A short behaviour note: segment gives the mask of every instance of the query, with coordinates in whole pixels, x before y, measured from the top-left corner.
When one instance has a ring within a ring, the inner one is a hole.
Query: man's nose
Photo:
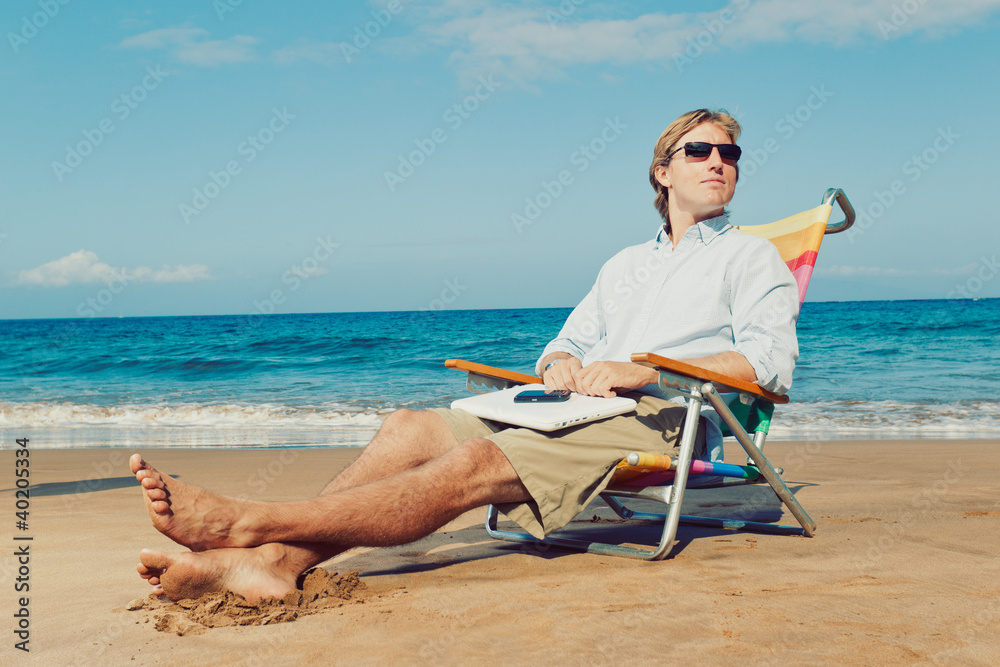
[[[722,167],[724,163],[721,156],[718,146],[713,146],[712,150],[707,159],[708,164],[709,168]]]

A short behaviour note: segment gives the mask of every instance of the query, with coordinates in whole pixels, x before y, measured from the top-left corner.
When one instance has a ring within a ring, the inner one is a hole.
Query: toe
[[[167,501],[161,500],[151,501],[150,506],[156,514],[170,514],[170,505]]]
[[[148,549],[143,549],[140,553],[140,560],[143,566],[149,571],[156,571],[159,575],[172,564],[177,555]]]
[[[148,567],[140,563],[135,569],[141,578],[149,580],[153,578],[157,578],[163,573],[159,569]]]
[[[133,473],[137,473],[141,470],[145,468],[147,464],[138,453],[131,455],[129,460],[130,468]]]
[[[166,515],[171,513],[170,505],[168,502],[160,500],[161,501],[153,501],[149,504],[154,513],[158,515]]]
[[[164,489],[158,488],[147,489],[146,494],[150,500],[154,501],[167,500],[167,495]]]
[[[140,474],[139,478],[142,486],[146,489],[162,488],[162,481],[158,477]]]

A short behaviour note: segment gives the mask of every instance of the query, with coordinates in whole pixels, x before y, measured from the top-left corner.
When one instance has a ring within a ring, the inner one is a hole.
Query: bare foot
[[[130,459],[130,467],[143,488],[143,497],[150,517],[155,528],[174,541],[196,552],[226,547],[248,547],[258,544],[246,531],[238,528],[239,520],[245,516],[249,503],[217,495],[174,479],[158,471],[135,453]]]
[[[252,549],[226,548],[195,553],[191,552],[174,554],[144,549],[140,555],[141,564],[137,568],[140,576],[154,586],[154,594],[165,594],[172,600],[197,598],[206,593],[229,591],[241,594],[251,602],[270,596],[281,597],[294,588],[298,574],[284,565],[281,546],[277,544],[266,544]]]

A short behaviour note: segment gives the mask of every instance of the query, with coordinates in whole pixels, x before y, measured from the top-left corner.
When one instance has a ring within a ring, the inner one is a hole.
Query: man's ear
[[[670,188],[670,181],[668,176],[666,167],[662,165],[657,165],[654,170],[654,176],[659,184],[666,188]]]

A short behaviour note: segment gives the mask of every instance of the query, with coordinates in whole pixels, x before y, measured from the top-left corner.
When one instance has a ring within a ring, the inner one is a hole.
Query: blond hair
[[[649,171],[649,180],[656,193],[654,204],[664,221],[664,227],[668,234],[670,230],[668,206],[668,189],[658,182],[655,176],[655,169],[659,166],[667,167],[671,159],[670,154],[676,150],[676,144],[682,136],[703,123],[712,123],[727,133],[734,145],[741,134],[741,125],[726,111],[721,109],[716,111],[705,109],[698,109],[684,114],[671,123],[660,136],[654,148],[654,156]],[[737,180],[739,174],[737,165]]]

